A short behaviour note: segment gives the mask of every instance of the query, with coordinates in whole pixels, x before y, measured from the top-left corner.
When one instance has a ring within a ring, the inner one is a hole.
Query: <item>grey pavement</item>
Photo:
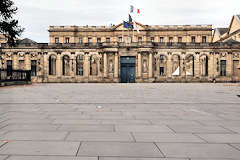
[[[0,88],[0,160],[114,160],[240,160],[240,98],[236,95],[240,95],[240,84],[210,84],[206,83],[190,84],[159,84],[154,84],[36,84],[23,86],[5,87]]]

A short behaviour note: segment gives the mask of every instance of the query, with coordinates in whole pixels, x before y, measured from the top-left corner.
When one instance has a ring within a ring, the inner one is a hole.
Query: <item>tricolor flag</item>
[[[134,11],[134,6],[132,5],[130,5],[130,13],[133,13]]]

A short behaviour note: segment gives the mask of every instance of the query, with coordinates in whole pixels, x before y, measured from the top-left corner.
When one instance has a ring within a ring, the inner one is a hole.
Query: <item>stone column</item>
[[[200,58],[199,60],[200,56],[199,58],[199,53],[197,53],[195,54],[194,65],[194,77],[199,78],[200,76]]]
[[[227,55],[226,53],[227,58],[226,61],[227,59],[226,64],[226,72],[228,73],[226,73],[228,77],[232,77],[233,75],[233,57],[231,52],[230,51]]]
[[[170,78],[172,77],[172,58],[171,54],[168,54],[167,65],[167,77]]]
[[[212,78],[214,77],[214,67],[215,69],[214,62],[214,54],[212,51],[210,54],[209,52],[208,66],[209,64],[208,69],[208,76]]]
[[[141,52],[139,52],[138,55],[138,77],[141,78],[142,76],[142,63]]]
[[[12,56],[13,56],[13,59],[12,64],[13,70],[18,70],[19,69],[18,66],[18,53],[16,52],[14,52]]]
[[[43,81],[45,82],[48,81],[44,78],[47,78],[49,73],[49,65],[48,58],[48,54],[49,53],[45,52],[43,54],[43,62],[42,67],[43,65],[43,72],[42,70],[43,74]]]
[[[107,64],[108,64],[107,61],[107,53],[104,53],[104,77],[107,77],[107,67],[108,69]]]
[[[118,59],[118,54],[116,51],[115,55],[114,66],[114,78],[118,78],[118,62],[119,64]]]
[[[75,67],[76,69],[76,63],[75,52],[72,52],[71,55],[70,60],[71,58],[70,63],[71,63],[70,66],[71,66],[70,71],[71,71],[70,74],[72,77],[75,77],[76,73]]]
[[[25,54],[25,69],[27,70],[31,70],[31,65],[30,54],[31,53],[27,52]]]
[[[56,66],[56,73],[57,77],[61,77],[62,73],[62,64],[61,57],[61,53],[57,53]]]
[[[90,68],[89,63],[89,56],[90,55],[86,54],[84,56],[84,68],[83,66],[84,70],[84,77],[87,78],[88,78],[89,74],[89,66]]]
[[[149,55],[149,78],[152,78],[153,76],[152,65],[153,67],[152,60],[152,52],[150,52]]]

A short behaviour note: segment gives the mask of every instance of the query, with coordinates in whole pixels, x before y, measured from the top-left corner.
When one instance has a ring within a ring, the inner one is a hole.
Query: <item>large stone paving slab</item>
[[[233,133],[233,132],[222,127],[218,126],[206,126],[186,125],[182,126],[184,125],[169,125],[169,127],[175,131],[177,133]]]
[[[80,148],[78,155],[81,156],[90,156],[88,155],[97,156],[110,156],[136,157],[163,157],[163,156],[156,146],[152,143],[128,143],[122,142],[124,143],[118,142],[83,142]]]
[[[61,156],[12,156],[7,159],[8,160],[98,160],[98,157],[69,157],[63,156],[65,157]]]
[[[45,142],[37,141],[39,142],[33,141],[12,141],[0,148],[0,155],[40,155],[38,156],[47,155],[54,155],[71,156],[75,156],[76,154],[80,143],[78,142]]]
[[[5,159],[9,156],[0,156],[0,160],[7,160]]]
[[[209,158],[216,158],[214,159],[223,158],[231,158],[236,159],[240,157],[240,151],[237,150],[230,146],[226,144],[204,144],[184,143],[157,143],[158,146],[166,157],[170,157],[189,158],[200,158],[204,159]]]
[[[200,143],[204,142],[203,140],[192,134],[174,134],[170,133],[166,134],[160,133],[133,133],[133,135],[135,138],[137,142],[169,142],[184,143],[189,142],[196,143]]]
[[[64,131],[82,131],[89,132],[93,131],[102,132],[110,132],[114,131],[114,125],[85,125],[79,124],[81,125],[62,125],[59,129],[59,130]]]
[[[13,132],[9,132],[3,136],[3,139],[8,140],[39,140],[54,140],[52,141],[60,140],[64,140],[68,132],[59,132],[61,131],[56,132],[52,132],[46,131],[48,132],[38,131],[11,131]]]
[[[206,141],[210,143],[240,143],[240,134],[199,134],[197,135]]]
[[[68,136],[66,140],[71,141],[106,141],[104,142],[108,141],[125,142],[133,142],[134,140],[130,133],[118,132],[71,132]]]
[[[167,132],[172,133],[173,131],[166,126],[162,125],[116,125],[116,127],[115,127],[117,132],[165,132],[165,133]]]

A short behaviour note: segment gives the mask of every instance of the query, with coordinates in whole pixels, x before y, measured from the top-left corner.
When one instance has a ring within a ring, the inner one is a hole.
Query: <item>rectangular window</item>
[[[160,43],[163,43],[164,41],[164,37],[160,37]]]
[[[142,42],[142,37],[138,37],[138,42]]]
[[[195,36],[192,36],[191,38],[191,42],[194,43],[196,42],[196,40]]]
[[[154,42],[154,37],[151,37],[151,42]]]
[[[92,42],[92,38],[88,38],[88,43],[91,43]]]
[[[79,39],[79,43],[83,43],[83,39],[80,37]]]
[[[118,40],[118,42],[122,42],[122,37],[119,37]]]
[[[173,43],[173,37],[169,37],[169,42],[172,43]]]
[[[7,60],[7,76],[11,76],[12,74],[12,60]]]
[[[106,42],[109,43],[110,43],[110,38],[106,38]]]
[[[35,60],[31,60],[31,76],[37,76],[37,61]]]
[[[221,60],[220,63],[220,76],[226,76],[226,60]]]
[[[65,43],[70,43],[70,38],[68,37],[65,38]]]
[[[97,38],[97,43],[101,43],[101,38]]]
[[[178,37],[178,43],[182,43],[182,37]]]
[[[202,43],[206,43],[206,36],[202,36]]]
[[[19,68],[18,66],[19,70],[24,70],[25,66],[24,60],[19,60]]]
[[[160,67],[160,76],[164,76],[164,67]]]
[[[59,43],[59,38],[57,36],[55,39],[55,43]]]

